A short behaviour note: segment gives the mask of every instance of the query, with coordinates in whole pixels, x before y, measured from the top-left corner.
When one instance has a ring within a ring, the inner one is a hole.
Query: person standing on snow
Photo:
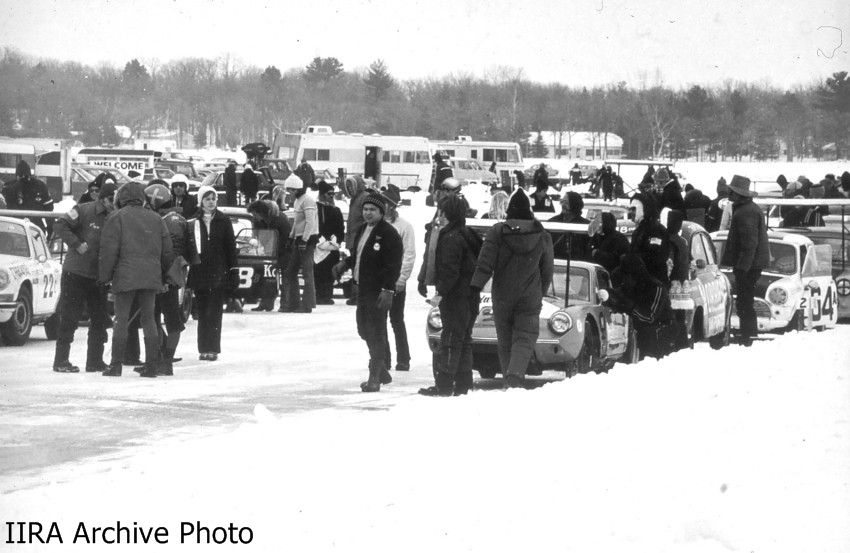
[[[188,281],[188,287],[192,289],[197,303],[197,344],[200,360],[209,361],[216,361],[221,351],[221,337],[223,313],[223,307],[228,295],[228,291],[234,292],[238,289],[239,277],[237,271],[237,252],[235,236],[230,219],[217,209],[217,194],[214,188],[207,186],[201,186],[198,192],[201,209],[198,219],[192,220],[189,234],[191,262]]]
[[[466,227],[465,220],[468,204],[462,196],[449,195],[440,200],[439,207],[447,222],[439,231],[435,260],[437,277],[436,290],[437,294],[431,304],[438,305],[443,326],[440,337],[439,357],[440,362],[434,366],[435,385],[419,389],[419,394],[427,396],[441,396],[464,395],[471,391],[473,383],[472,330],[478,314],[480,299],[480,291],[475,291],[470,287],[481,245],[481,239]]]
[[[106,220],[101,238],[99,257],[99,282],[111,283],[114,297],[115,323],[113,334],[111,362],[103,376],[122,376],[122,365],[133,301],[137,301],[143,330],[147,365],[140,375],[144,377],[156,377],[159,366],[159,337],[154,316],[156,295],[163,289],[165,278],[172,264],[172,243],[167,227],[159,215],[146,208],[145,186],[137,182],[130,182],[120,187],[115,196],[116,210]]]
[[[316,305],[333,305],[334,278],[331,270],[340,260],[339,248],[345,237],[345,224],[341,209],[334,204],[334,186],[328,183],[323,178],[318,181],[318,189],[319,193],[317,205],[318,225],[320,238],[316,248],[316,260],[323,255],[326,256],[314,265],[314,275],[316,290]]]
[[[1,191],[6,203],[6,209],[28,211],[45,211],[52,212],[54,208],[54,202],[45,183],[38,179],[33,177],[29,164],[22,159],[16,166],[16,179],[5,184]],[[52,219],[32,218],[32,222],[44,231],[49,239],[52,234]]]
[[[404,312],[406,300],[406,284],[411,276],[416,257],[414,229],[412,225],[398,214],[397,207],[401,201],[399,188],[390,183],[383,195],[386,206],[386,214],[385,218],[396,230],[401,238],[403,247],[402,262],[399,278],[396,283],[392,306],[389,313],[390,323],[394,334],[397,358],[396,371],[409,371],[411,359],[404,316]],[[388,368],[392,365],[391,349],[388,342],[387,361]]]
[[[240,190],[243,197],[244,205],[248,205],[257,199],[257,195],[259,190],[259,180],[250,163],[245,163],[240,180]]]
[[[308,162],[306,158],[302,158],[301,163],[295,170],[295,175],[299,177],[303,183],[304,187],[312,189],[315,185],[315,173],[313,168]]]
[[[337,279],[347,270],[352,269],[357,299],[356,317],[358,334],[366,343],[369,353],[369,375],[367,381],[361,383],[361,392],[379,392],[381,385],[390,383],[392,379],[387,367],[386,354],[389,347],[387,329],[387,319],[401,270],[403,250],[402,240],[393,226],[384,219],[386,209],[383,198],[379,193],[372,193],[364,200],[362,209],[365,224],[361,226],[350,247],[351,255],[338,263],[332,271]]]
[[[233,207],[238,206],[237,196],[238,188],[236,169],[236,162],[233,161],[228,163],[223,175],[223,183],[226,201],[225,205]]]
[[[98,199],[76,205],[55,222],[54,231],[67,246],[67,254],[62,267],[61,290],[58,307],[59,321],[53,367],[56,372],[79,372],[79,368],[69,361],[70,350],[84,307],[89,316],[86,372],[101,372],[108,367],[103,360],[104,345],[108,338],[107,329],[112,325],[107,310],[107,298],[106,289],[98,284],[98,261],[101,235],[107,217],[114,209],[113,201],[117,188],[115,180],[105,180],[99,189]]]
[[[308,185],[304,182],[302,188],[295,191],[295,201],[293,207],[295,213],[294,220],[289,237],[292,243],[292,252],[286,270],[282,286],[281,310],[285,312],[310,313],[316,306],[316,296],[314,274],[314,253],[318,240],[319,233],[318,216],[318,209],[315,199],[308,193]],[[300,270],[304,283],[303,296],[300,289],[298,274]]]
[[[518,189],[510,199],[506,220],[491,227],[487,234],[479,256],[471,284],[474,293],[479,293],[492,276],[492,303],[498,343],[498,354],[506,388],[521,387],[539,332],[539,320],[542,298],[551,284],[554,270],[554,257],[551,237],[535,219],[525,192]]]
[[[444,160],[439,152],[435,152],[432,157],[435,163],[434,177],[431,189],[432,194],[437,190],[439,190],[446,179],[454,177],[452,167]]]
[[[769,263],[769,245],[764,217],[760,208],[752,201],[753,193],[750,189],[750,179],[735,174],[729,185],[730,199],[733,204],[733,214],[721,264],[732,268],[735,281],[736,295],[736,308],[740,321],[740,331],[741,343],[745,346],[749,347],[758,333],[757,317],[754,306],[755,288],[763,270]]]

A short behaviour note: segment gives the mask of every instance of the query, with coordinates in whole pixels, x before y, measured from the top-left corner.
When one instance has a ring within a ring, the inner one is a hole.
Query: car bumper
[[[792,307],[775,306],[760,298],[755,298],[754,305],[757,317],[758,330],[761,332],[767,332],[785,329],[788,327],[796,310]],[[740,329],[740,320],[734,310],[731,319],[731,325],[733,329]]]

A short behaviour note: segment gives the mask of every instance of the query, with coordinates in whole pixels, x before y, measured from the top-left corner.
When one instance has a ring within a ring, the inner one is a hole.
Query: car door
[[[602,313],[600,319],[603,328],[601,329],[602,351],[605,356],[617,356],[623,354],[626,350],[628,345],[629,331],[629,322],[627,314],[614,312],[606,307],[601,307]],[[596,277],[596,289],[594,293],[594,299],[598,299],[598,293],[600,289],[611,289],[610,278],[608,272],[601,267],[597,267],[595,271]]]
[[[719,269],[715,250],[708,234],[701,231],[695,231],[691,237],[691,254],[695,267],[694,279],[691,281],[692,293],[696,305],[702,305],[703,311],[703,324],[702,335],[707,338],[721,332],[725,327],[726,303],[728,292],[728,281]]]
[[[55,305],[59,285],[57,272],[50,255],[42,232],[38,228],[29,227],[28,230],[31,247],[33,271],[36,277],[33,281],[33,312],[39,314],[52,311]]]
[[[810,245],[806,250],[802,266],[801,277],[808,294],[803,296],[800,306],[812,327],[833,327],[837,323],[838,313],[838,296],[835,282],[832,276],[832,247],[827,244]]]

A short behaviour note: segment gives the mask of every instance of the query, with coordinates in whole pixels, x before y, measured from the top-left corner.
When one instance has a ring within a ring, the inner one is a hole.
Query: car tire
[[[576,368],[578,373],[588,373],[592,371],[599,372],[602,367],[599,357],[598,339],[596,338],[595,331],[592,325],[586,324],[585,326],[586,330],[581,350],[576,360]]]
[[[18,296],[13,314],[11,318],[0,326],[0,331],[4,340],[8,345],[15,346],[23,346],[28,341],[32,328],[33,321],[32,298],[32,294],[28,288],[21,288]]]

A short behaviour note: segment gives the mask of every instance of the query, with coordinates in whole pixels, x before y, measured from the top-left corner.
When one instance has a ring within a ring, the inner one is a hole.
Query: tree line
[[[501,67],[480,76],[459,72],[443,76],[401,81],[393,77],[387,65],[379,58],[366,69],[347,70],[337,58],[314,58],[308,65],[283,72],[273,65],[262,69],[241,63],[228,54],[214,59],[188,58],[167,62],[130,60],[121,68],[31,58],[5,47],[0,62],[0,136],[75,137],[88,146],[118,143],[114,125],[127,125],[135,134],[164,128],[191,133],[197,146],[233,147],[250,142],[271,142],[277,132],[295,132],[312,123],[352,132],[426,136],[438,140],[466,134],[477,140],[522,142],[530,155],[547,153],[543,142],[524,143],[529,131],[587,131],[617,134],[624,139],[623,156],[633,158],[759,159],[846,156],[850,147],[850,80],[846,71],[824,78],[822,83],[782,90],[767,85],[729,81],[712,88],[695,85],[677,90],[660,84],[618,82],[594,87],[556,83],[537,83],[524,78],[522,69]]]

